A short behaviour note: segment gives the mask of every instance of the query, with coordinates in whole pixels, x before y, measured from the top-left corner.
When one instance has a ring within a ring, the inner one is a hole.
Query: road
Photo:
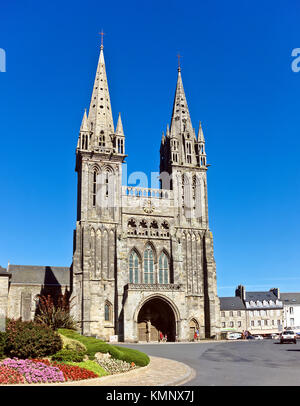
[[[183,362],[193,368],[196,372],[196,377],[184,385],[188,386],[192,385],[201,386],[246,386],[250,385],[259,386],[271,386],[300,385],[300,340],[296,344],[282,344],[270,339],[264,340],[242,340],[223,342],[184,343],[144,344],[123,344],[127,347],[137,349],[150,355],[172,359]]]

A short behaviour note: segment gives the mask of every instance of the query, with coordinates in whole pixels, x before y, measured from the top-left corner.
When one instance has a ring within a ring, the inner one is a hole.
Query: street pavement
[[[142,344],[123,344],[127,347],[141,350],[151,356],[167,358],[181,362],[189,366],[196,371],[194,378],[184,384],[184,386],[196,385],[197,386],[246,386],[250,385],[257,386],[300,386],[300,340],[296,344],[280,344],[276,340],[266,339],[264,340],[243,340],[220,342],[180,343]]]

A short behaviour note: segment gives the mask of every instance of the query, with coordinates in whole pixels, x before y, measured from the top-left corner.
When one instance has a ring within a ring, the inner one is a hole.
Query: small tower
[[[206,166],[206,158],[205,145],[205,141],[202,128],[201,121],[199,123],[199,127],[197,141],[197,156],[198,164],[201,168],[205,168]]]
[[[125,139],[122,122],[121,117],[121,113],[119,113],[119,115],[116,129],[115,136],[115,145],[114,152],[118,154],[124,155],[125,147]]]

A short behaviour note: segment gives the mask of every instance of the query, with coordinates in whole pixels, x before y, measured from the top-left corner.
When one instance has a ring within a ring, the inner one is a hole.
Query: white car
[[[297,336],[295,332],[291,330],[286,330],[281,333],[280,339],[280,343],[282,344],[288,342],[293,342],[295,345],[297,342]]]
[[[254,339],[259,340],[263,340],[263,337],[260,335],[254,335]]]
[[[231,333],[227,335],[227,339],[230,340],[236,340],[241,338],[242,336],[242,334],[240,333]]]

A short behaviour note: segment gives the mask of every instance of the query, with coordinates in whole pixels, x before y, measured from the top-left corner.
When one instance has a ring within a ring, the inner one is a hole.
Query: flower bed
[[[124,361],[111,358],[107,358],[105,359],[97,359],[97,363],[103,368],[110,374],[116,374],[126,372],[128,371],[136,368],[136,365],[132,362],[133,363],[128,363]]]
[[[14,358],[8,358],[3,360],[1,364],[14,372],[16,371],[21,374],[24,378],[26,383],[51,383],[64,382],[65,380],[63,372],[55,366],[49,366],[42,362],[35,362],[31,360],[26,359],[26,360]]]
[[[15,358],[6,358],[0,364],[0,383],[4,383],[8,384],[15,383],[56,383],[68,381],[76,381],[84,379],[95,378],[99,376],[93,372],[77,366],[68,365],[61,363],[51,362],[47,359],[43,360],[38,359],[30,360],[23,360]]]
[[[24,383],[24,377],[19,372],[5,366],[1,365],[0,368],[0,384],[13,384]]]

